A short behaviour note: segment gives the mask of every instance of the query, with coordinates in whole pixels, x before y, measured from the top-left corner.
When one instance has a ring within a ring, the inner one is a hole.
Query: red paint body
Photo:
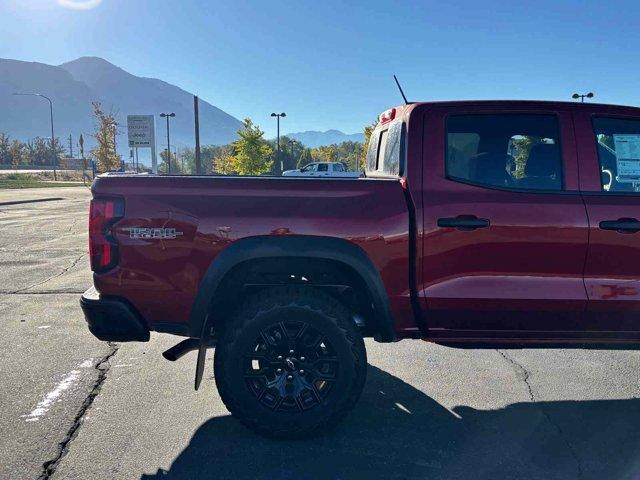
[[[640,235],[598,229],[599,221],[640,217],[640,194],[622,195],[601,192],[599,166],[590,116],[596,115],[640,117],[640,108],[545,102],[454,102],[414,104],[396,108],[395,120],[406,123],[406,163],[403,178],[368,178],[343,180],[296,178],[164,177],[101,176],[94,182],[93,195],[125,198],[125,216],[112,229],[120,251],[118,267],[93,277],[100,294],[124,297],[140,312],[152,330],[158,322],[186,323],[205,271],[223,249],[239,239],[260,235],[310,235],[343,238],[363,248],[378,271],[387,290],[398,338],[418,336],[418,323],[423,325],[422,337],[444,343],[505,341],[628,342],[640,339]],[[448,179],[444,172],[445,118],[455,113],[541,113],[557,115],[560,124],[565,190],[554,193],[516,192],[477,186]],[[437,218],[470,215],[491,220],[490,228],[471,231],[437,227]],[[171,227],[184,234],[172,240],[131,239],[127,227]],[[410,220],[415,226],[415,285],[410,285]],[[411,218],[404,187],[415,208],[415,218]],[[417,301],[413,306],[409,295],[414,290]]]

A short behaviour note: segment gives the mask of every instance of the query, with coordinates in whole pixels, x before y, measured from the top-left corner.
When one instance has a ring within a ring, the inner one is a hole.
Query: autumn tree
[[[11,164],[13,168],[17,168],[18,166],[26,163],[27,159],[25,155],[25,145],[18,140],[14,139],[11,143],[9,149],[9,153],[11,160]]]
[[[265,133],[258,126],[254,125],[250,118],[246,118],[243,123],[243,127],[238,132],[239,138],[232,144],[234,152],[231,162],[234,171],[241,175],[260,175],[269,172],[273,163],[271,157],[273,150],[263,137]]]
[[[301,168],[305,166],[314,161],[312,154],[312,150],[309,148],[304,148],[300,156],[297,164],[298,168]]]
[[[96,120],[95,131],[93,136],[96,140],[97,145],[91,152],[91,156],[95,159],[99,171],[104,172],[117,170],[121,164],[121,157],[117,154],[115,140],[118,129],[118,124],[113,113],[106,113],[99,102],[93,102],[94,115]]]

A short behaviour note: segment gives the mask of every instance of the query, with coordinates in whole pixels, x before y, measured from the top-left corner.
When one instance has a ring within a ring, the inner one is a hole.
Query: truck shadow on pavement
[[[141,479],[194,479],[198,478],[286,480],[407,479],[514,479],[640,479],[640,399],[618,400],[538,402],[512,404],[503,409],[487,411],[461,406],[450,411],[417,389],[390,374],[370,365],[365,390],[356,408],[338,428],[321,437],[308,440],[286,441],[269,440],[253,434],[229,416],[213,418],[200,426],[186,447],[175,460],[168,471],[158,469],[157,473],[144,475]]]

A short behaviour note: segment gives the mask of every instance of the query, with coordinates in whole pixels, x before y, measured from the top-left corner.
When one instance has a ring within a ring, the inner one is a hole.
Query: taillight
[[[117,264],[118,258],[118,248],[117,243],[111,232],[111,228],[116,221],[124,216],[124,202],[120,199],[98,199],[91,200],[89,222],[89,248],[91,265],[91,269],[95,272],[102,272],[111,268]]]
[[[379,118],[379,122],[380,124],[384,124],[389,122],[395,119],[396,114],[396,110],[395,108],[391,108],[380,114]]]

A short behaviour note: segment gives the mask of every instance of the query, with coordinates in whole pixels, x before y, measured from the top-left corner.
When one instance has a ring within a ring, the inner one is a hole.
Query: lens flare
[[[63,7],[75,10],[89,10],[94,8],[101,4],[103,0],[58,0],[58,4]]]

